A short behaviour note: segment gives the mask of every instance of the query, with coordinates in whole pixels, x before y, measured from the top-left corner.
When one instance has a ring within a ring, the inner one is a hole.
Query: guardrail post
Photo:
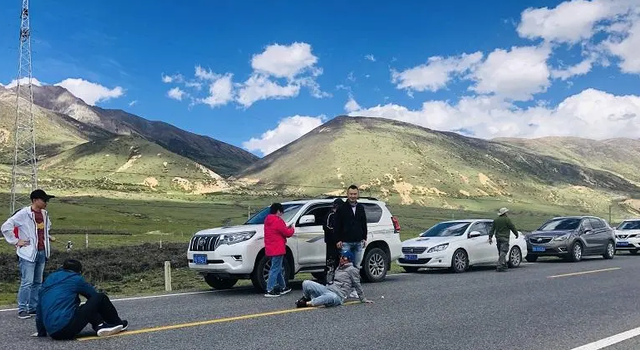
[[[170,291],[172,290],[171,285],[171,262],[169,261],[165,261],[164,264],[164,271],[165,287],[165,291]]]

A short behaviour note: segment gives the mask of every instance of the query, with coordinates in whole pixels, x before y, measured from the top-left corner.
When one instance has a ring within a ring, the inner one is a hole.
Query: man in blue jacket
[[[63,264],[62,268],[50,274],[45,281],[40,291],[36,317],[37,336],[44,337],[48,335],[57,340],[67,340],[74,339],[84,328],[87,324],[91,324],[98,336],[106,336],[116,334],[128,328],[128,321],[120,319],[114,306],[106,295],[98,292],[81,276],[82,266],[80,262],[69,258]],[[80,306],[80,295],[84,296],[87,300],[85,304]]]

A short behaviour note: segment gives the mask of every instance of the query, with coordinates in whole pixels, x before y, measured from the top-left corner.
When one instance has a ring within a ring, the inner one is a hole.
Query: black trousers
[[[325,284],[329,284],[333,282],[335,271],[339,264],[339,249],[337,248],[335,243],[326,244],[326,262],[325,271],[326,273]]]
[[[120,319],[116,310],[108,297],[104,293],[100,293],[88,299],[86,303],[78,308],[74,317],[64,328],[57,332],[50,335],[52,339],[61,340],[67,340],[74,339],[84,328],[87,324],[91,324],[93,329],[97,331],[98,327],[101,323],[114,324],[121,324],[122,320]]]

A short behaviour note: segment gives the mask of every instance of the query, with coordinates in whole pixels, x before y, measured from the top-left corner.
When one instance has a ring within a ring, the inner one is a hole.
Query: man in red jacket
[[[287,287],[283,267],[283,261],[286,254],[286,239],[294,234],[294,228],[290,226],[288,228],[282,217],[285,211],[281,203],[273,203],[270,208],[270,214],[265,218],[264,225],[264,231],[265,253],[267,257],[270,257],[271,263],[265,297],[276,297],[290,292],[291,288]]]

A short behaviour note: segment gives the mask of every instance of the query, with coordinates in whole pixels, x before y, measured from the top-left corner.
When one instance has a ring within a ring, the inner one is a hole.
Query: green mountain
[[[636,183],[640,183],[640,140],[636,139],[617,138],[600,141],[574,137],[544,137],[546,138],[530,139],[500,138],[494,140],[502,143],[516,146],[542,154],[548,155],[564,161],[596,169],[607,171],[625,178]]]
[[[203,166],[191,160],[168,151],[160,146],[135,135],[129,136],[118,136],[86,142],[48,159],[40,164],[40,168],[47,177],[83,180],[95,180],[106,181],[115,186],[119,184],[139,185],[154,190],[172,190],[192,192],[203,192],[220,191],[228,187],[224,179],[214,172]]]
[[[41,86],[34,88],[34,103],[44,108],[67,115],[85,124],[100,128],[114,134],[123,135],[138,135],[165,148],[170,151],[202,164],[223,176],[229,176],[248,166],[259,158],[253,154],[235,146],[204,136],[192,133],[160,121],[151,121],[120,110],[105,109],[88,105],[65,89],[58,86]]]
[[[447,207],[456,207],[461,203],[488,198],[527,202],[578,206],[586,208],[603,207],[616,195],[640,192],[640,188],[628,180],[604,170],[565,161],[509,144],[466,137],[455,133],[434,131],[411,124],[378,118],[350,117],[340,116],[313,130],[301,138],[254,163],[237,176],[246,191],[286,191],[300,194],[343,194],[346,187],[352,183],[360,185],[364,190],[363,194],[369,194],[407,204],[414,203]]]

